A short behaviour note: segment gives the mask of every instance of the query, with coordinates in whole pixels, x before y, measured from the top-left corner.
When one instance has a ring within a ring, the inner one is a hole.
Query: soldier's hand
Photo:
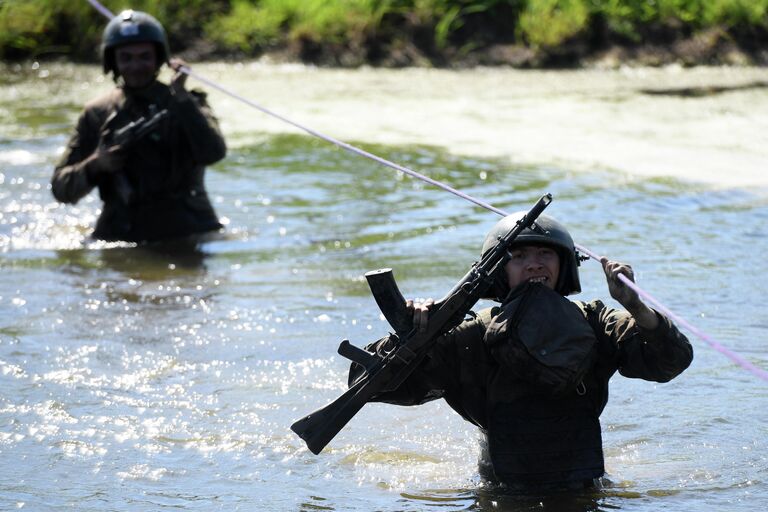
[[[125,165],[126,156],[119,145],[108,146],[101,144],[89,158],[90,164],[88,167],[91,172],[94,171],[99,174],[113,174],[121,171]]]
[[[603,267],[606,277],[610,295],[627,309],[630,310],[635,309],[640,301],[639,295],[633,289],[626,285],[619,279],[619,275],[625,275],[630,281],[634,282],[634,272],[630,265],[610,260],[604,257],[600,261]]]
[[[634,284],[634,274],[631,266],[622,263],[609,260],[604,257],[600,260],[605,272],[608,284],[610,294],[616,300],[629,312],[640,326],[651,331],[656,328],[660,322],[656,313],[642,302],[637,292],[628,286],[619,279],[619,275],[623,274]]]
[[[434,304],[434,300],[430,298],[422,302],[415,302],[411,299],[406,300],[406,307],[413,315],[413,326],[419,331],[426,331],[428,324],[429,308]]]
[[[169,65],[175,72],[170,83],[171,88],[175,96],[179,99],[185,99],[189,96],[185,86],[188,75],[182,71],[182,67],[189,69],[185,61],[179,58],[170,58]]]

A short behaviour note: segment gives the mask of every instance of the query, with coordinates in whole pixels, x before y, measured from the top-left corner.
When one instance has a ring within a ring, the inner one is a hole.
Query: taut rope
[[[508,213],[488,203],[406,167],[390,161],[303,125],[268,109],[192,71],[187,66],[180,66],[178,70],[266,114],[347,151],[369,159],[442,189],[488,210],[503,216],[509,215]],[[741,356],[722,345],[675,313],[624,275],[619,273],[619,279],[642,297],[653,304],[663,313],[692,332],[716,350],[724,355],[743,368],[760,378],[768,382],[768,372],[756,366]],[[87,0],[92,6],[109,19],[113,18],[114,14],[96,0]],[[596,253],[581,245],[575,244],[576,249],[598,262],[601,258]]]

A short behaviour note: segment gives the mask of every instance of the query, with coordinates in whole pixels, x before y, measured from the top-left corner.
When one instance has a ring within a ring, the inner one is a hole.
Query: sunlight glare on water
[[[292,422],[337,397],[346,388],[347,364],[335,351],[342,338],[362,347],[390,330],[371,297],[362,274],[369,270],[391,266],[406,297],[441,297],[474,261],[495,216],[448,194],[299,133],[214,91],[208,92],[230,144],[229,156],[208,171],[207,185],[218,214],[228,221],[225,235],[184,250],[98,243],[86,239],[101,208],[95,193],[73,206],[54,203],[47,182],[83,102],[111,86],[94,66],[53,65],[8,67],[0,77],[0,110],[9,121],[0,126],[0,406],[0,508],[30,510],[366,510],[501,510],[762,511],[768,503],[766,386],[690,334],[697,355],[691,368],[668,385],[615,378],[602,420],[608,477],[602,491],[550,496],[510,496],[481,482],[477,474],[477,432],[441,402],[410,408],[370,403],[317,457],[288,429]],[[578,243],[634,266],[639,284],[696,326],[764,369],[768,322],[759,283],[768,265],[760,256],[768,247],[768,196],[765,185],[767,97],[760,69],[685,69],[551,72],[407,70],[326,70],[297,66],[215,63],[193,69],[287,115],[511,211],[526,209],[546,191],[555,197],[548,212],[567,223]],[[598,264],[586,261],[581,268],[583,292],[577,299],[608,298]]]

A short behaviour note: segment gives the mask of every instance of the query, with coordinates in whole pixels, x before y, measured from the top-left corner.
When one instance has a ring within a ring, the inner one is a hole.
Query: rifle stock
[[[359,381],[334,401],[302,418],[291,425],[291,429],[305,441],[309,450],[317,456],[323,449],[365,404],[373,395],[359,392],[364,388],[363,381]]]
[[[370,273],[373,277],[368,280],[375,298],[385,316],[396,331],[407,331],[404,335],[397,333],[395,346],[385,355],[374,354],[350,345],[345,339],[339,347],[339,354],[365,367],[365,372],[337,399],[293,423],[289,428],[305,441],[310,451],[317,455],[360,410],[364,405],[378,394],[397,389],[408,377],[425,357],[438,338],[463,321],[464,317],[491,286],[496,274],[508,260],[507,249],[521,231],[531,225],[551,201],[551,195],[547,194],[541,198],[515,226],[505,235],[500,237],[497,245],[482,256],[446,296],[431,307],[429,322],[426,331],[413,331],[411,322],[406,323],[405,301],[400,293],[390,269],[384,269]]]

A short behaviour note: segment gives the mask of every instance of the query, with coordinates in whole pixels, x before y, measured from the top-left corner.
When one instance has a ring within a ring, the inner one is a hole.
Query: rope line
[[[326,141],[351,153],[364,157],[430,184],[495,213],[502,216],[510,215],[509,213],[490,204],[443,183],[404,166],[383,158],[294,121],[244,97],[194,72],[188,66],[180,66],[178,70],[217,90],[254,108],[265,114],[277,119],[315,137]],[[757,377],[768,382],[768,371],[761,369],[743,357],[727,348],[709,336],[675,313],[623,274],[619,274],[618,278],[643,298],[654,305],[661,312],[692,332],[715,350],[721,353],[738,365],[750,372]],[[114,14],[96,0],[87,0],[92,6],[109,19],[113,18]],[[576,244],[575,248],[596,261],[600,261],[601,257],[586,247]]]
[[[712,348],[729,358],[732,361],[757,377],[768,382],[768,371],[761,369],[737,353],[729,349],[675,313],[662,303],[624,275],[619,273],[619,279],[646,300],[654,305],[661,312],[682,326],[686,328],[708,344]],[[576,249],[584,253],[596,261],[600,261],[600,257],[585,247],[575,244]]]

